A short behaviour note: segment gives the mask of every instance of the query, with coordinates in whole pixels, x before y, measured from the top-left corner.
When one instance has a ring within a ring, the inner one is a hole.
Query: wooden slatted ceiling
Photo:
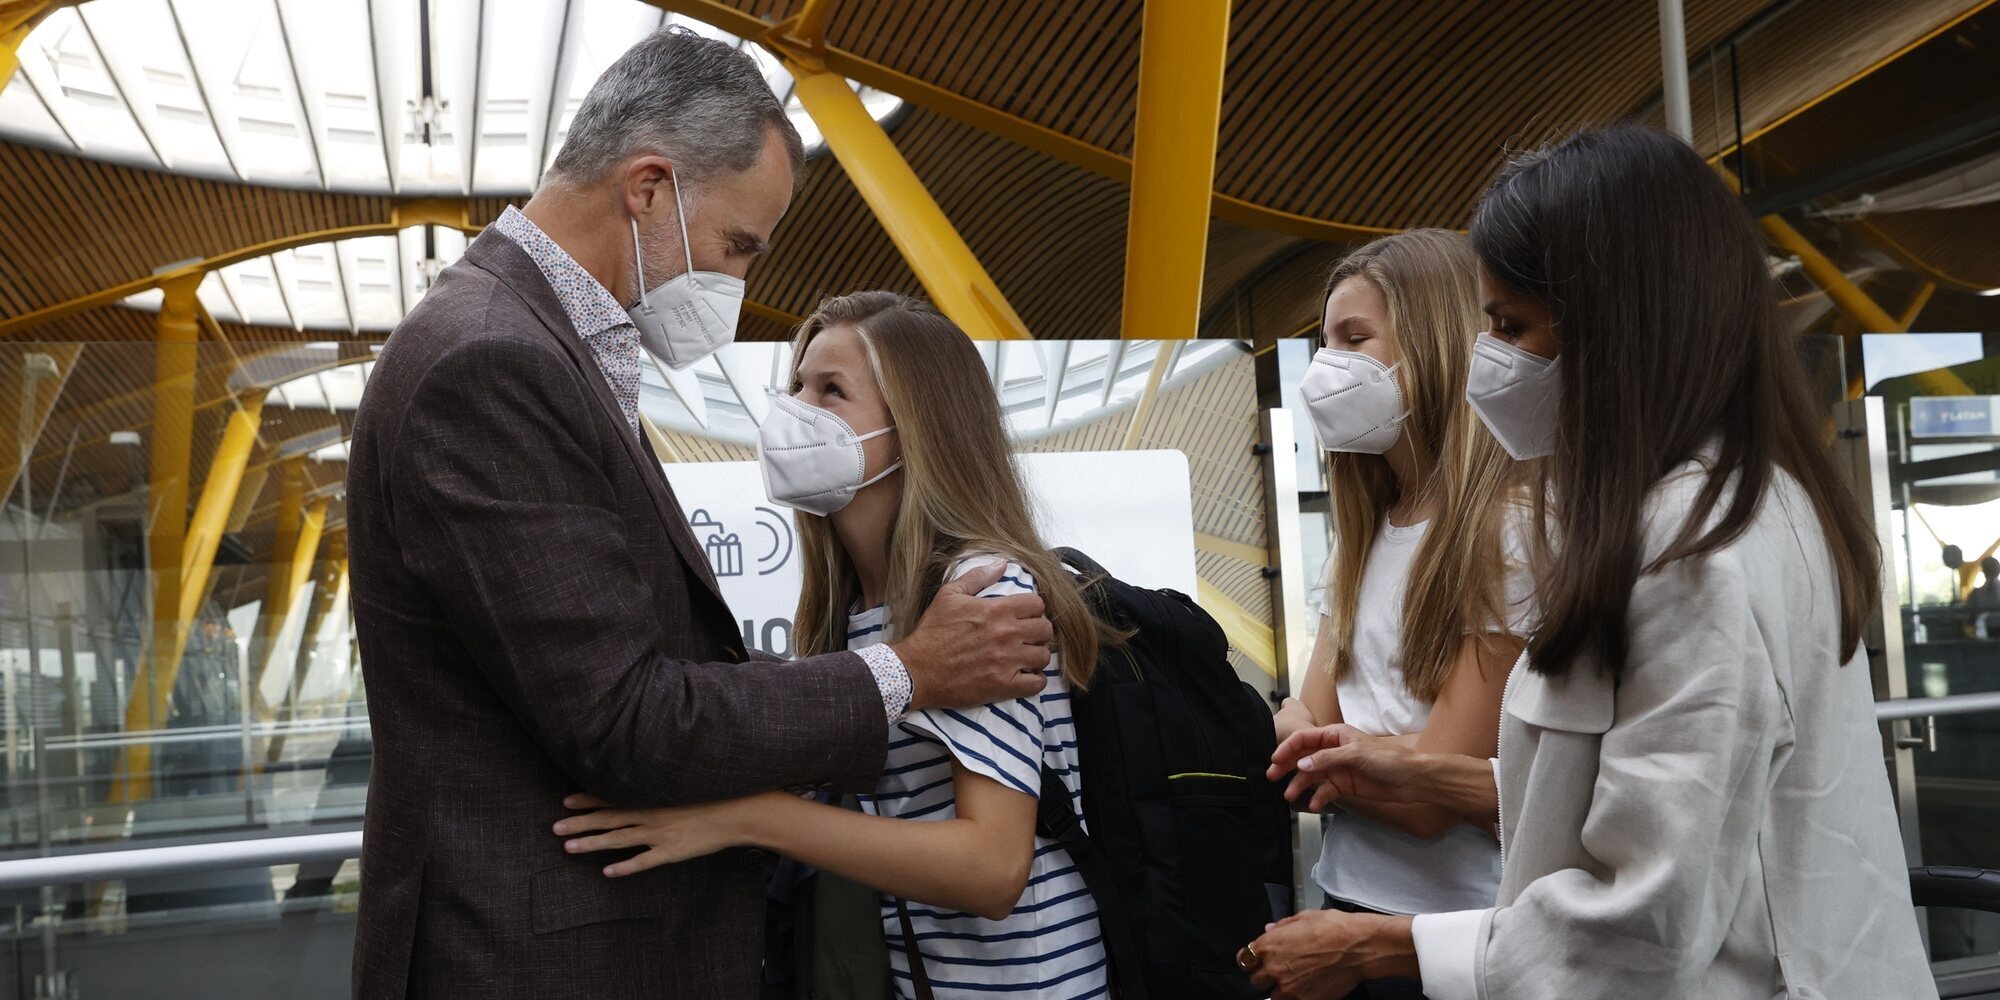
[[[1580,123],[1609,120],[1648,102],[1658,92],[1654,8],[1630,2],[1357,4],[1238,0],[1233,20],[1218,170],[1219,189],[1302,214],[1373,225],[1460,224],[1506,146],[1522,146]],[[388,198],[264,189],[164,175],[0,144],[0,229],[0,315],[42,306],[144,275],[162,263],[219,252],[302,230],[385,219]],[[834,43],[1034,121],[1122,152],[1129,149],[1140,0],[952,0],[942,3],[837,3],[828,26]],[[1126,187],[918,109],[896,129],[895,139],[1037,336],[1064,338],[1116,336],[1121,294]],[[1747,124],[1753,127],[1826,89],[1964,8],[1967,0],[1908,0],[1886,13],[1867,0],[1817,0],[1795,6],[1745,42],[1741,56]],[[752,298],[801,314],[822,295],[872,286],[916,291],[918,285],[835,162],[820,160],[770,259],[752,269]],[[1210,305],[1291,241],[1216,225],[1204,295]],[[1690,48],[1697,54],[1759,10],[1765,0],[1697,0],[1689,5]],[[1710,78],[1697,74],[1697,127],[1715,127]],[[744,339],[780,338],[781,325],[753,319],[744,323]],[[790,12],[782,0],[757,0],[746,8],[772,19]],[[501,201],[488,198],[474,220],[497,214]]]
[[[17,315],[148,276],[158,267],[184,260],[218,255],[265,242],[333,228],[388,223],[397,198],[258,187],[132,168],[11,143],[0,145],[0,228],[8,237],[0,242],[0,316]],[[473,223],[482,225],[498,214],[506,200],[483,198],[472,201]]]
[[[1501,142],[1525,131],[1614,119],[1649,97],[1658,81],[1656,9],[1622,0],[1565,3],[1303,3],[1292,0],[1240,0],[1234,5],[1217,169],[1217,189],[1272,207],[1364,225],[1399,227],[1455,221],[1463,215],[1499,158]],[[944,3],[873,3],[836,6],[827,21],[830,43],[1121,155],[1131,151],[1141,0],[1033,0],[1008,4],[952,0]],[[1689,37],[1698,50],[1761,10],[1768,0],[1711,0],[1689,4]]]

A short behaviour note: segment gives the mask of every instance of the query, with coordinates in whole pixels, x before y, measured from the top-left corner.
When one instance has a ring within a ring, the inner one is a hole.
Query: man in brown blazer
[[[948,587],[913,631],[882,654],[839,653],[784,664],[751,658],[638,421],[638,364],[657,331],[625,308],[641,300],[727,312],[727,279],[740,279],[787,209],[803,159],[799,139],[752,60],[723,43],[669,30],[639,43],[604,74],[583,103],[548,178],[522,211],[510,209],[440,277],[383,350],[354,426],[347,496],[354,601],[374,737],[353,987],[356,998],[730,998],[756,994],[768,857],[739,849],[621,880],[602,876],[603,858],[567,856],[551,829],[573,791],[634,805],[691,803],[795,786],[867,791],[879,777],[890,722],[912,707],[974,705],[1038,692],[1052,634],[1037,598],[976,599],[989,577]],[[724,300],[656,291],[679,277],[724,290]]]

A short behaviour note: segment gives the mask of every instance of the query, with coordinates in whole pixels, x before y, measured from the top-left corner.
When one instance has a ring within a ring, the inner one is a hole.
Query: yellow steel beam
[[[266,662],[287,616],[293,593],[293,566],[300,555],[299,543],[305,512],[305,456],[293,456],[280,463],[279,499],[274,520],[275,532],[267,574],[267,583],[250,649],[250,691],[246,693],[253,705],[260,704],[255,698],[260,689]]]
[[[823,46],[811,53],[827,71],[902,98],[907,102],[1120,183],[1131,183],[1133,162],[1127,157],[969,98],[953,91],[833,46]],[[1244,226],[1297,237],[1332,242],[1358,242],[1398,230],[1315,218],[1250,202],[1234,195],[1212,194],[1214,216]],[[805,55],[793,39],[770,23],[716,0],[645,0],[654,6],[707,23],[736,35],[758,41],[790,61]]]
[[[276,714],[277,722],[288,722],[297,716],[298,698],[310,673],[318,635],[340,591],[347,584],[348,568],[344,530],[326,534],[327,557],[321,561],[321,573],[313,602],[307,613],[299,645],[295,651],[292,677],[283,702]],[[263,756],[263,764],[275,763],[281,759],[285,737],[280,731],[273,736]]]
[[[1198,551],[1236,560],[1260,567],[1269,565],[1269,556],[1264,548],[1222,538],[1209,534],[1197,532],[1195,536],[1195,544]]]
[[[1231,646],[1272,677],[1277,678],[1274,634],[1271,626],[1248,612],[1206,580],[1197,578],[1197,603],[1213,617],[1222,628]]]
[[[1024,339],[1030,336],[1023,323],[884,131],[843,77],[790,61],[796,82],[795,95],[821,130],[830,149],[925,288],[933,302],[973,339]]]
[[[1908,332],[1935,293],[1937,286],[1935,281],[1926,280],[1920,286],[1902,312],[1896,319],[1898,332]]]
[[[666,462],[678,463],[684,461],[671,441],[648,416],[641,412],[640,417],[641,425],[659,457]]]
[[[255,448],[260,427],[264,393],[257,390],[245,397],[228,419],[189,526],[182,566],[182,590],[179,612],[184,625],[191,624],[206,589],[214,558],[241,485],[249,459]]]
[[[164,723],[171,692],[171,681],[187,636],[180,615],[192,436],[198,330],[196,315],[198,276],[185,276],[163,286],[164,296],[159,316],[149,486],[149,562],[153,579],[152,627],[147,658],[132,687],[123,727],[128,731],[152,730]],[[110,794],[112,803],[134,802],[151,796],[152,746],[139,742],[122,750]]]
[[[1781,217],[1773,215],[1759,219],[1759,223],[1774,243],[1799,258],[1802,268],[1839,308],[1866,333],[1896,333],[1905,331],[1906,325],[1890,315],[1805,237]],[[1922,392],[1937,396],[1970,395],[1970,389],[1958,374],[1945,367],[1916,374],[1913,378]]]
[[[263,679],[276,655],[276,638],[281,633],[299,593],[311,575],[326,522],[327,500],[321,499],[307,502],[300,519],[299,528],[282,579],[276,578],[277,570],[273,568],[273,586],[281,585],[285,588],[281,600],[285,613],[271,625],[270,642],[265,646],[263,659],[254,665],[252,691],[261,691]]]
[[[1164,374],[1172,359],[1174,345],[1167,342],[1156,343],[1156,355],[1143,390],[1135,403],[1121,446],[1126,451],[1136,447],[1154,406],[1163,380]]]
[[[1992,282],[1972,279],[1945,271],[1912,251],[1866,218],[1849,221],[1846,226],[1860,233],[1906,268],[1934,282],[1978,293],[1994,287]]]
[[[1129,339],[1194,338],[1199,321],[1221,97],[1228,44],[1229,0],[1147,0],[1144,5],[1124,286],[1122,337]],[[1135,414],[1134,434],[1142,414]]]
[[[1898,332],[1900,328],[1894,319],[1815,246],[1784,219],[1774,215],[1761,218],[1759,224],[1774,244],[1799,258],[1802,268],[1839,308],[1867,332],[1880,333]]]

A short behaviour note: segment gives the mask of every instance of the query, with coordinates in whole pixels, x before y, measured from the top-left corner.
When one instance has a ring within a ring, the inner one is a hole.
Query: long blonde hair
[[[1101,643],[1114,645],[1121,637],[1092,614],[1075,580],[1043,545],[1035,530],[993,387],[977,349],[958,327],[928,304],[890,291],[864,291],[826,299],[800,324],[794,339],[793,380],[810,340],[830,327],[851,326],[858,334],[897,431],[903,465],[901,501],[891,530],[887,598],[890,620],[905,629],[913,627],[936,594],[952,564],[968,553],[994,552],[1026,567],[1053,623],[1063,676],[1079,691],[1089,687]],[[847,614],[861,596],[858,576],[826,517],[801,516],[797,524],[804,571],[794,633],[800,653],[812,655],[845,649]]]
[[[1393,332],[1399,382],[1408,412],[1398,447],[1411,447],[1432,471],[1417,502],[1433,502],[1435,511],[1411,564],[1401,619],[1401,664],[1406,688],[1419,700],[1433,702],[1448,676],[1465,634],[1484,638],[1489,628],[1503,622],[1501,510],[1519,476],[1511,460],[1464,400],[1472,341],[1484,324],[1477,302],[1475,259],[1466,236],[1446,230],[1418,229],[1377,239],[1344,258],[1328,276],[1326,296],[1349,278],[1367,281],[1384,295]],[[1382,455],[1328,453],[1328,474],[1336,541],[1327,587],[1336,640],[1332,668],[1338,678],[1350,668],[1359,589],[1372,545],[1389,507],[1398,499],[1395,477]]]

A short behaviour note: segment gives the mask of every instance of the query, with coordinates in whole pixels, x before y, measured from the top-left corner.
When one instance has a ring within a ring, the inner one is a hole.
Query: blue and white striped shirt
[[[1094,902],[1065,849],[1037,835],[1028,883],[1012,913],[1001,922],[912,902],[907,907],[929,980],[937,1000],[967,1000],[1001,995],[1070,1000],[1107,996],[1107,965]],[[860,797],[862,808],[871,814],[913,820],[945,820],[956,815],[952,763],[1038,798],[1043,763],[1059,774],[1081,816],[1080,779],[1069,687],[1053,657],[1042,694],[967,710],[931,709],[915,712],[891,729],[884,774],[873,794]],[[899,995],[915,996],[893,899],[883,900],[884,934]],[[846,641],[850,650],[890,640],[891,625],[884,607],[850,616]],[[1017,563],[1007,561],[1006,576],[980,594],[988,598],[1034,591],[1034,579]],[[975,555],[960,562],[951,576],[1002,561],[998,555]]]

